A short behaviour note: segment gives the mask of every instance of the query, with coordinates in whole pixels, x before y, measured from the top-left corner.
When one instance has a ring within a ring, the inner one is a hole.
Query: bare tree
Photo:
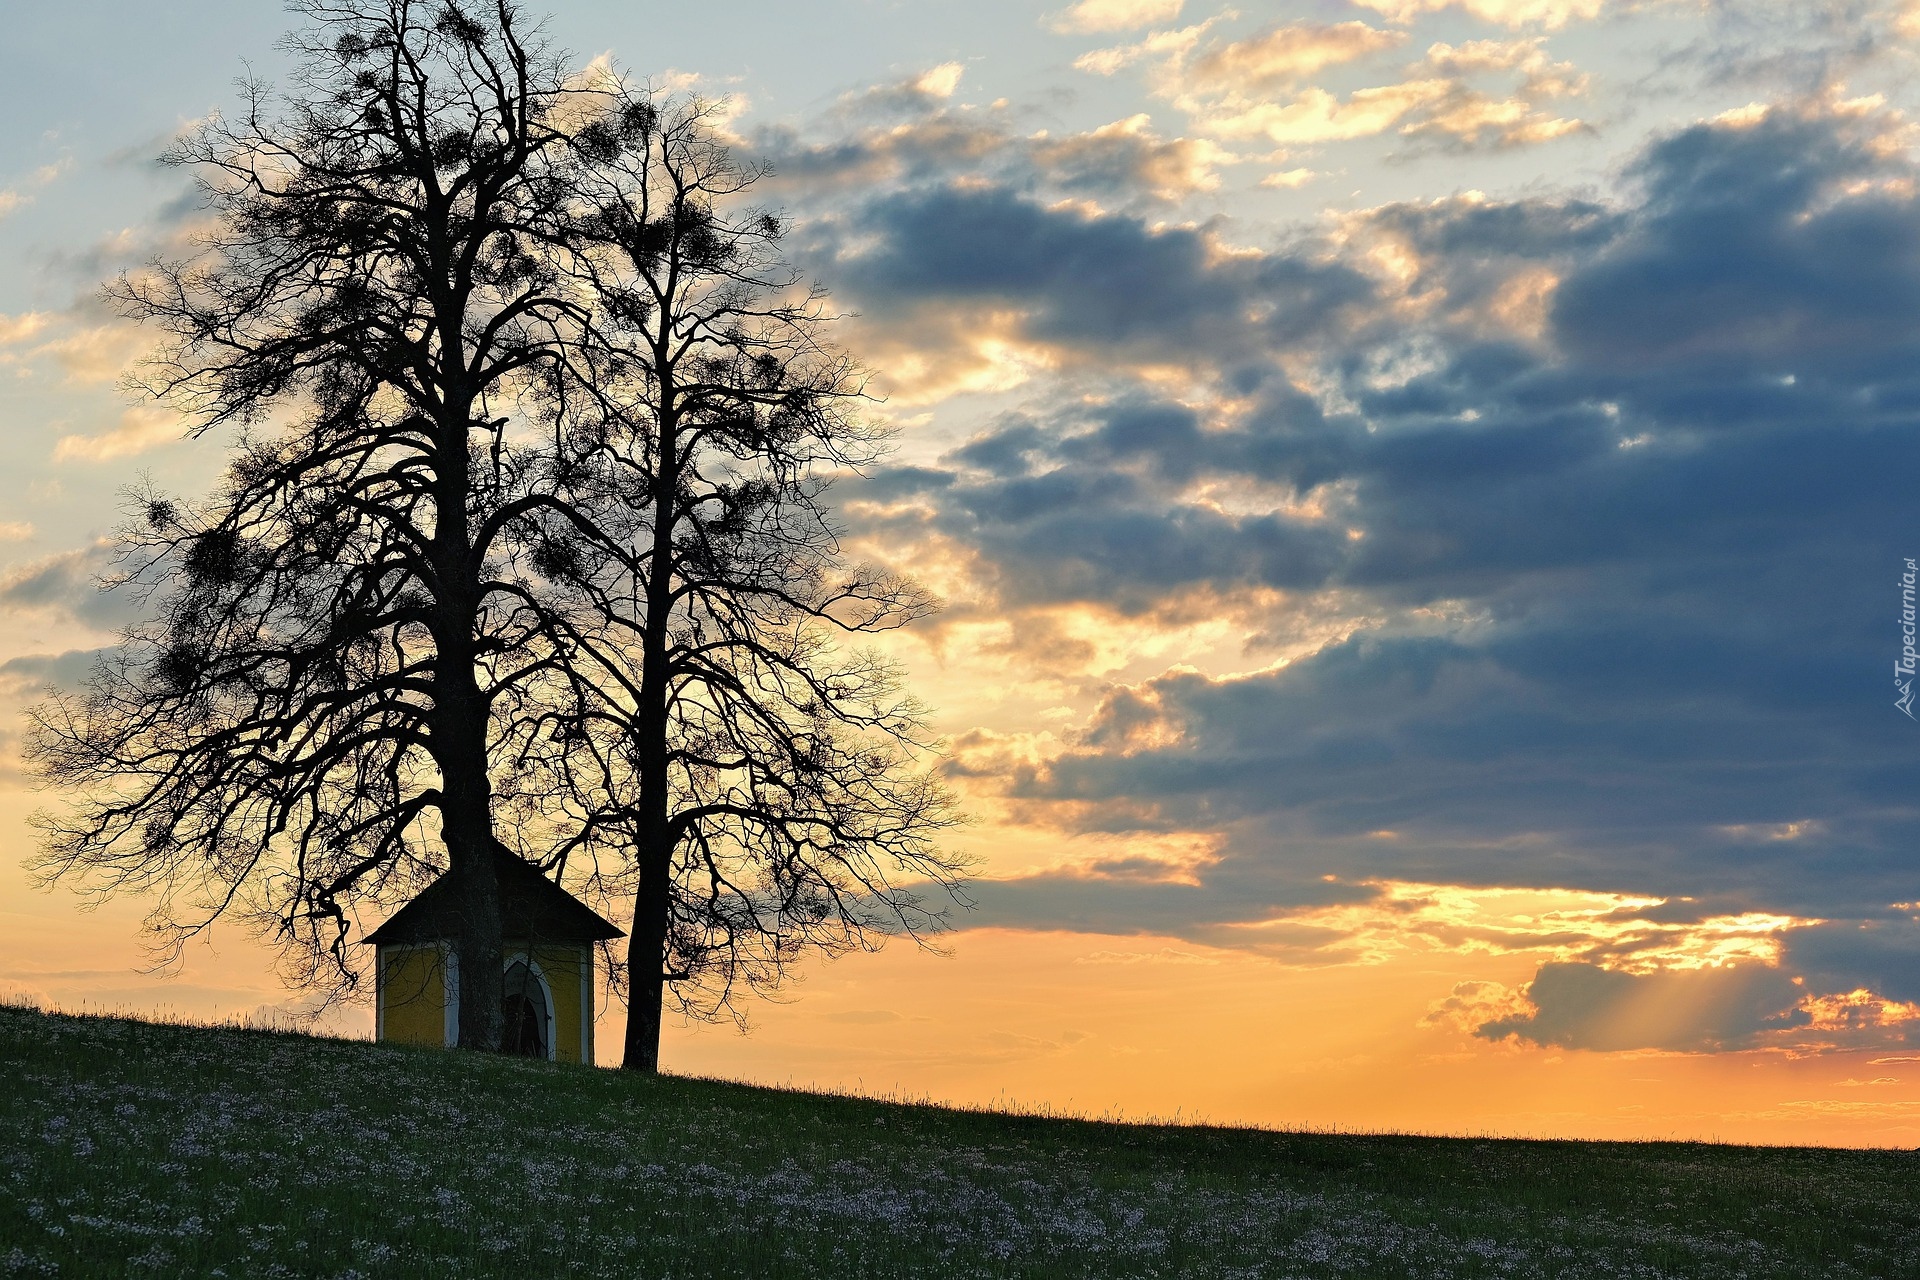
[[[570,805],[579,830],[568,846],[615,854],[611,879],[633,893],[625,1066],[657,1071],[662,1007],[670,990],[682,1011],[707,1018],[732,1008],[736,990],[775,987],[801,951],[868,947],[901,930],[921,938],[941,921],[914,889],[955,895],[962,862],[941,852],[935,838],[956,820],[949,795],[921,759],[928,743],[919,709],[881,657],[838,647],[832,636],[889,631],[925,615],[932,601],[911,582],[845,562],[825,498],[829,478],[880,458],[886,436],[866,424],[863,372],[826,341],[823,297],[781,259],[779,219],[744,200],[760,170],[739,163],[716,135],[713,104],[683,97],[662,105],[606,84],[601,148],[571,184],[584,207],[572,265],[597,313],[548,390],[579,458],[566,504],[547,513],[546,563],[566,565],[598,603],[604,626],[573,665],[573,712],[556,713],[544,767],[558,783],[539,792]],[[572,518],[593,510],[591,528]]]
[[[172,335],[142,379],[147,391],[182,410],[198,434],[229,426],[237,435],[225,484],[197,505],[146,492],[125,546],[124,588],[148,595],[155,615],[99,666],[82,695],[57,697],[37,711],[31,749],[45,778],[83,793],[69,814],[45,818],[44,872],[159,894],[153,925],[176,945],[225,912],[244,911],[278,932],[300,980],[351,981],[345,946],[354,903],[414,888],[437,866],[430,838],[438,835],[467,907],[461,944],[461,1043],[495,1049],[501,1037],[501,965],[491,766],[513,721],[499,712],[564,657],[565,622],[546,581],[517,558],[521,526],[548,500],[551,448],[520,404],[579,310],[546,247],[565,235],[574,151],[563,66],[528,37],[507,1],[296,0],[309,24],[288,42],[300,61],[288,96],[249,82],[243,112],[202,126],[166,158],[197,172],[215,227],[192,256],[125,276],[110,291],[126,311]]]
[[[865,424],[862,371],[826,342],[823,298],[781,261],[779,221],[743,200],[759,172],[728,154],[707,105],[570,79],[504,0],[303,0],[295,92],[280,98],[253,84],[239,118],[208,123],[169,157],[198,171],[216,227],[188,260],[156,262],[111,290],[127,311],[172,335],[143,384],[204,432],[234,429],[233,461],[219,491],[198,504],[141,491],[120,582],[152,608],[79,693],[39,707],[30,747],[44,776],[83,798],[45,824],[44,873],[159,895],[153,925],[174,946],[235,911],[277,933],[298,983],[350,986],[347,944],[358,907],[413,891],[445,864],[460,890],[460,1042],[500,1046],[502,967],[496,830],[587,890],[632,896],[627,1066],[655,1071],[664,999],[700,1017],[735,1009],[735,990],[775,987],[803,949],[843,950],[940,925],[915,888],[957,891],[960,868],[934,841],[955,820],[948,795],[927,767],[921,714],[886,661],[832,639],[907,625],[931,606],[912,583],[844,563],[824,495],[830,476],[875,462],[885,437]]]

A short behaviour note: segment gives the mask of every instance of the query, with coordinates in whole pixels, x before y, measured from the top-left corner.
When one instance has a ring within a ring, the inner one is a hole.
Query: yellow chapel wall
[[[376,1035],[379,1040],[443,1047],[446,1043],[446,958],[438,945],[388,946],[379,948],[377,1002],[379,1013]]]
[[[378,1012],[376,1039],[420,1045],[445,1046],[450,1043],[452,1016],[447,1007],[446,971],[454,958],[442,945],[381,946],[378,963],[376,1004]],[[552,1004],[552,1057],[559,1062],[593,1062],[593,962],[591,945],[540,945],[529,948],[524,942],[508,942],[503,949],[508,964],[517,956],[530,957],[545,982]]]

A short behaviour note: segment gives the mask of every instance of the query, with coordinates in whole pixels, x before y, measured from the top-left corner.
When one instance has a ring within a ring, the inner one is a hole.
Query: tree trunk
[[[461,901],[458,943],[458,1047],[493,1052],[500,1050],[504,1031],[503,998],[503,945],[498,874],[491,847],[493,838],[486,825],[465,821],[456,823],[450,814],[442,827]]]
[[[471,490],[468,398],[452,397],[441,424],[435,485],[435,526],[431,554],[439,581],[435,676],[434,755],[441,774],[442,831],[459,896],[458,981],[459,1047],[499,1052],[504,1034],[503,986],[504,976],[501,906],[491,819],[491,775],[489,758],[489,706],[479,684],[475,638],[479,606],[481,562],[472,538],[467,504]],[[442,350],[459,352],[457,330],[446,324]],[[465,308],[459,302],[442,302],[442,315],[460,315]]]
[[[659,466],[655,477],[653,542],[647,557],[647,610],[641,635],[641,684],[634,722],[634,750],[640,793],[636,856],[640,872],[628,957],[629,1009],[623,1068],[651,1074],[658,1072],[673,854],[669,811],[667,645],[673,605],[674,560],[673,537],[677,516],[677,444],[671,413],[661,414]],[[671,391],[663,388],[663,402],[670,403]]]
[[[441,772],[442,833],[458,893],[459,1046],[497,1052],[503,1035],[503,944],[500,895],[492,829],[486,707],[474,674],[471,641],[463,637],[443,643],[436,676],[435,756]]]
[[[667,909],[670,897],[666,882],[667,860],[648,858],[643,866],[629,950],[629,1008],[622,1068],[653,1075],[658,1072],[665,984],[664,979]]]
[[[636,852],[640,873],[628,954],[629,1011],[622,1067],[651,1074],[658,1071],[666,961],[667,926],[671,899],[671,842],[667,798],[665,677],[652,674],[665,664],[664,634],[656,640],[654,614],[650,613],[643,632],[642,715],[636,717],[639,739],[635,745],[640,782],[641,806]],[[658,631],[665,631],[664,613]]]

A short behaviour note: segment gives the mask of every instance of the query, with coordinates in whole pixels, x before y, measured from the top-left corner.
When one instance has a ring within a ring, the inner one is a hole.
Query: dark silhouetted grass
[[[1920,1276],[1920,1157],[1905,1152],[1335,1135],[1101,1123],[904,1105],[677,1078],[635,1079],[616,1072],[257,1031],[186,1027],[0,1009],[0,1274],[174,1276],[1026,1276],[1787,1277]]]

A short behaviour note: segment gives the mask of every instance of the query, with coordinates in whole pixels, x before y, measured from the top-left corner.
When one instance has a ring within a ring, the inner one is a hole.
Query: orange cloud
[[[58,462],[104,462],[137,455],[180,439],[185,431],[178,416],[162,408],[143,405],[124,409],[113,427],[97,434],[63,436],[56,445],[52,458]]]
[[[1550,60],[1541,40],[1481,40],[1455,46],[1439,42],[1397,83],[1359,88],[1343,95],[1307,80],[1329,67],[1353,62],[1404,43],[1405,33],[1354,22],[1276,25],[1243,39],[1200,47],[1210,23],[1156,34],[1136,44],[1091,52],[1075,62],[1083,70],[1108,76],[1143,60],[1153,65],[1149,79],[1155,93],[1176,103],[1205,134],[1228,139],[1261,137],[1284,145],[1305,146],[1369,137],[1396,130],[1407,137],[1440,137],[1455,145],[1512,147],[1548,141],[1585,128],[1581,121],[1541,112],[1540,102],[1585,92],[1589,79],[1570,63]],[[1470,81],[1492,75],[1518,77],[1520,83],[1510,92],[1490,93]]]
[[[1067,10],[1050,19],[1048,25],[1059,32],[1095,32],[1134,29],[1177,18],[1183,6],[1183,0],[1080,0]]]
[[[1253,37],[1214,48],[1193,62],[1186,79],[1189,90],[1253,91],[1277,87],[1307,77],[1329,66],[1349,62],[1406,42],[1405,32],[1372,28],[1363,22],[1351,21],[1332,25],[1306,24],[1275,26]]]

